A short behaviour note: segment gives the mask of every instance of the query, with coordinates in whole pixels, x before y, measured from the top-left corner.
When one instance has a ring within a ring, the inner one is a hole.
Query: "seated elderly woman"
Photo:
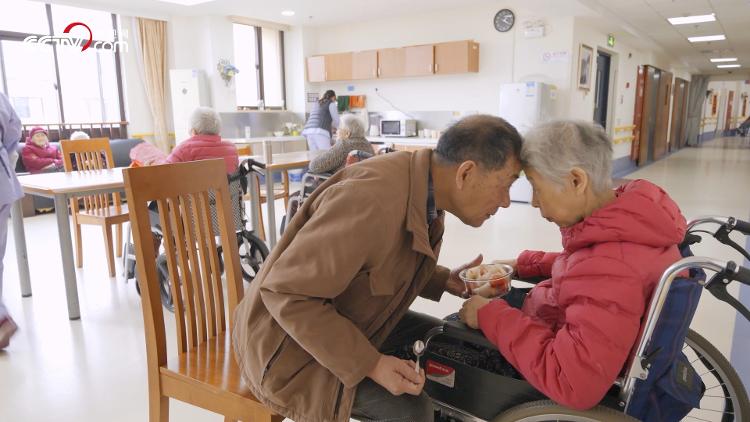
[[[191,137],[177,145],[166,159],[166,163],[173,163],[194,161],[215,158],[224,158],[227,174],[235,173],[239,164],[239,156],[236,146],[228,141],[223,141],[220,136],[221,128],[221,120],[217,112],[208,107],[198,107],[192,113],[189,121]]]
[[[365,137],[365,130],[364,123],[357,117],[351,114],[342,116],[339,125],[337,132],[337,142],[329,149],[319,155],[312,160],[309,165],[309,171],[315,173],[333,173],[345,167],[347,157],[349,153],[356,150],[373,155],[375,154],[374,150],[369,142]]]
[[[563,121],[541,125],[526,136],[521,155],[525,173],[533,187],[532,206],[540,209],[542,217],[561,228],[563,252],[525,251],[509,263],[514,266],[520,278],[544,277],[548,279],[532,288],[518,310],[503,299],[490,300],[478,295],[466,300],[459,315],[470,327],[479,328],[530,384],[556,402],[575,409],[587,409],[599,403],[622,370],[635,343],[651,295],[663,271],[681,257],[677,246],[685,234],[686,222],[677,205],[661,188],[645,180],[635,180],[613,190],[611,179],[612,146],[610,140],[600,127],[581,122]]]

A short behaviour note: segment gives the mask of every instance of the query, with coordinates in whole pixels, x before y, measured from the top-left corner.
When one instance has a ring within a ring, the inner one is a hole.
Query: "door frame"
[[[615,119],[615,112],[618,104],[617,95],[618,93],[616,88],[617,86],[619,63],[619,54],[612,50],[597,45],[595,53],[596,57],[598,57],[599,51],[610,56],[610,66],[608,90],[608,104],[607,117],[608,127],[604,129],[611,139],[614,137]],[[591,114],[593,119],[596,98],[594,98],[594,103],[592,106]]]

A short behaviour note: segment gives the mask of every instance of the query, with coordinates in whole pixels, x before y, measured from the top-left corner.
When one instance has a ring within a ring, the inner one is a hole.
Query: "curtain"
[[[699,144],[701,117],[702,119],[702,107],[705,101],[709,80],[709,76],[703,75],[691,75],[691,79],[689,88],[688,105],[686,125],[687,146],[696,146]]]
[[[144,83],[154,126],[154,144],[164,151],[169,152],[171,147],[167,131],[166,84],[167,62],[167,34],[166,22],[137,17],[137,31],[139,54],[142,60]]]

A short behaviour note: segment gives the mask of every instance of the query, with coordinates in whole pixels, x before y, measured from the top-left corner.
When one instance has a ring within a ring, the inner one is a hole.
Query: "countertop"
[[[280,142],[285,142],[306,141],[306,138],[303,136],[267,136],[263,137],[239,138],[222,138],[225,140],[238,144],[262,143],[263,141]]]
[[[402,137],[377,137],[367,136],[366,139],[372,143],[383,144],[410,145],[420,146],[424,145],[429,146],[435,146],[439,140],[435,138]]]

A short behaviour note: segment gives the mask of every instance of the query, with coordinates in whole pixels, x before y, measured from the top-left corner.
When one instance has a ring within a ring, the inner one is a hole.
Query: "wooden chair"
[[[138,274],[141,281],[141,295],[147,354],[147,369],[149,389],[149,421],[166,422],[169,418],[169,397],[224,415],[227,421],[233,420],[270,422],[284,420],[256,401],[242,381],[240,370],[233,356],[230,333],[235,309],[243,295],[242,280],[225,169],[224,160],[208,160],[168,165],[125,169],[124,178],[134,236]],[[160,284],[154,258],[154,248],[147,205],[148,201],[157,201],[169,274],[180,274],[178,283],[172,276],[171,289],[173,295],[178,356],[168,360],[164,318],[160,298]],[[216,209],[226,272],[226,306],[209,206],[209,190],[216,192]]]
[[[122,224],[128,221],[128,205],[123,205],[119,192],[109,194],[101,194],[71,199],[70,206],[74,224],[74,236],[76,244],[76,267],[82,268],[82,248],[81,225],[96,225],[101,226],[106,250],[108,268],[110,277],[115,277],[115,266],[112,233],[112,226],[116,226],[116,257],[122,256]],[[113,167],[114,162],[108,138],[95,138],[88,140],[61,140],[61,144],[65,171],[70,172],[75,170],[84,171],[108,169]]]

